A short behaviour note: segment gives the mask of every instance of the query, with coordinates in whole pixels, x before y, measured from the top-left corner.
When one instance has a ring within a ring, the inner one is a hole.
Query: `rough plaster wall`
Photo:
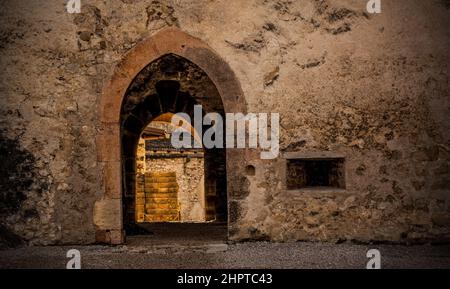
[[[236,238],[269,238],[275,240],[337,240],[342,239],[417,240],[429,238],[440,240],[449,239],[449,89],[448,70],[450,11],[444,1],[401,0],[383,1],[383,13],[371,17],[364,14],[365,0],[250,1],[206,0],[169,1],[125,0],[98,1],[82,0],[82,15],[70,15],[65,12],[65,1],[4,1],[0,2],[1,97],[0,114],[2,138],[16,143],[19,150],[31,156],[32,164],[27,170],[34,182],[26,184],[24,200],[11,212],[2,211],[2,224],[23,238],[37,244],[72,243],[89,243],[95,240],[92,214],[94,201],[102,197],[101,170],[96,161],[97,105],[102,86],[123,54],[144,38],[170,24],[205,41],[232,67],[242,86],[250,112],[281,112],[281,148],[287,151],[333,150],[347,155],[347,195],[287,195],[283,192],[279,161],[255,162],[256,176],[242,177],[243,190],[249,191],[230,208],[239,217],[233,233]]]
[[[178,191],[178,200],[180,207],[180,212],[181,222],[205,222],[204,180],[204,160],[201,158],[194,158],[190,159],[184,158],[171,158],[169,159],[146,159],[146,170],[149,172],[175,172],[177,177]]]

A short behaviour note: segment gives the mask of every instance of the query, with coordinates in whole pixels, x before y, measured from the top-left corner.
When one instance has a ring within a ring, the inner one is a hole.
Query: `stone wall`
[[[100,125],[100,97],[118,63],[139,43],[170,26],[175,27],[203,41],[228,63],[241,85],[248,112],[279,112],[281,116],[281,147],[285,156],[273,161],[260,161],[257,152],[249,152],[247,160],[227,153],[227,173],[234,178],[229,191],[230,239],[266,239],[281,241],[310,240],[336,241],[340,240],[413,242],[428,240],[440,242],[450,239],[450,153],[449,85],[450,13],[448,1],[399,0],[383,1],[382,14],[370,15],[365,12],[366,0],[249,1],[207,0],[168,1],[140,0],[82,0],[82,14],[67,14],[63,1],[1,1],[0,23],[1,81],[0,85],[1,175],[1,226],[31,244],[93,243],[100,228],[110,238],[121,231],[120,194],[105,200],[105,192],[113,186],[120,186],[120,160],[106,164],[98,160],[99,145],[94,138],[101,133],[116,137],[118,131],[105,132]],[[285,190],[286,153],[332,152],[345,158],[346,189],[342,191]],[[236,168],[254,166],[254,174],[240,174]],[[103,146],[114,152],[120,145],[110,140]],[[117,183],[102,181],[106,174]]]

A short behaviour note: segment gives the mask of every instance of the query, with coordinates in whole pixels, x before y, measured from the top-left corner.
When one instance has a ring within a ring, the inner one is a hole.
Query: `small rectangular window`
[[[334,158],[330,159],[287,159],[287,190],[293,190],[307,188],[334,188],[345,189],[344,158]]]

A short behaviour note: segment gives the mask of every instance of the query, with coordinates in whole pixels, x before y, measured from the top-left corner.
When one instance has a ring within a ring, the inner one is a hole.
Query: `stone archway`
[[[94,224],[96,228],[96,238],[98,242],[120,244],[124,242],[125,233],[124,233],[122,204],[123,200],[122,148],[121,139],[121,123],[122,107],[126,93],[133,81],[140,72],[151,63],[165,55],[172,54],[182,57],[193,63],[206,73],[217,89],[223,104],[224,113],[240,112],[246,114],[246,102],[239,83],[228,64],[203,42],[175,28],[169,28],[161,31],[140,43],[126,54],[122,60],[117,66],[109,82],[105,85],[100,99],[99,112],[100,123],[99,132],[96,138],[97,152],[97,159],[103,171],[103,193],[96,202],[94,208]],[[244,174],[247,161],[251,161],[251,154],[247,154],[245,150],[235,149],[227,149],[226,163],[227,169],[227,187],[228,203],[237,202],[240,191],[238,178]],[[228,216],[229,230],[237,220],[237,216],[232,209],[228,209]]]
[[[156,118],[167,113],[184,113],[194,120],[194,105],[202,105],[203,114],[213,112],[224,116],[224,109],[221,97],[214,84],[205,72],[195,64],[180,56],[170,53],[162,56],[152,62],[139,72],[129,87],[122,102],[121,119],[122,160],[123,180],[124,184],[123,189],[124,226],[130,232],[136,231],[135,221],[136,189],[141,188],[139,196],[139,205],[153,207],[149,210],[168,210],[166,198],[161,205],[161,199],[150,198],[152,190],[148,187],[147,197],[143,190],[145,176],[137,173],[136,160],[136,151],[141,133],[148,124]],[[226,160],[226,149],[203,149],[205,162],[205,188],[204,193],[206,212],[206,220],[210,221],[227,222]],[[173,212],[175,204],[171,197],[172,217],[167,219],[174,220]],[[147,219],[142,211],[140,219]],[[148,196],[150,203],[145,203]],[[204,126],[203,132],[209,127]],[[163,192],[168,190],[160,188]],[[164,183],[159,185],[168,186]]]

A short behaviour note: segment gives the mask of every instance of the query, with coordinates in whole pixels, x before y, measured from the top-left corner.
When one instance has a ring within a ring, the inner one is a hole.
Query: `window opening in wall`
[[[335,158],[331,159],[287,159],[287,190],[293,190],[307,188],[334,188],[345,189],[345,179],[344,166],[345,162],[344,158]]]

